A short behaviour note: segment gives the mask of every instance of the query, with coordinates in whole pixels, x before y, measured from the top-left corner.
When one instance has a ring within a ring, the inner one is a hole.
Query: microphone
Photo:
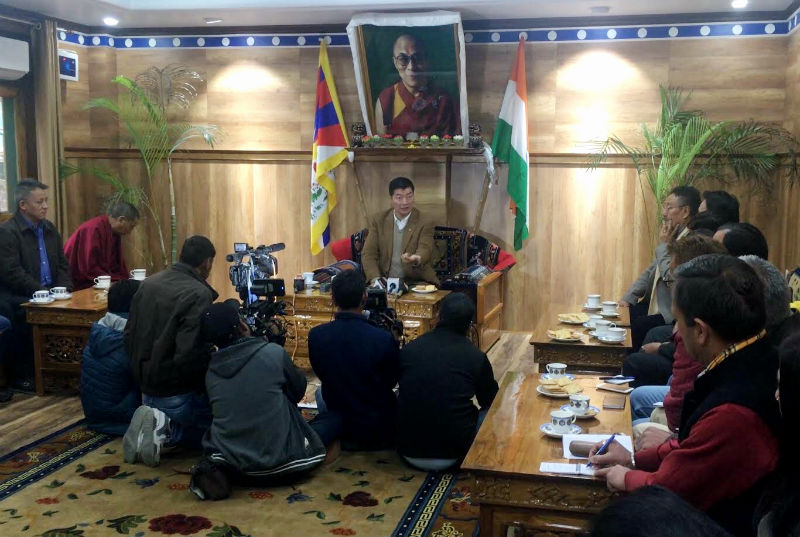
[[[285,243],[276,243],[270,245],[266,247],[269,252],[276,252],[281,251],[285,249]]]

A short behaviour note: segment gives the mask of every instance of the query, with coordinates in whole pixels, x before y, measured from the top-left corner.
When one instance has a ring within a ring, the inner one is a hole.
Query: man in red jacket
[[[639,451],[634,456],[615,441],[605,454],[590,456],[590,461],[600,467],[594,474],[606,479],[610,490],[630,491],[646,485],[660,485],[672,490],[697,507],[707,512],[729,531],[736,535],[753,533],[752,516],[763,480],[777,467],[779,453],[777,431],[781,420],[774,396],[777,384],[777,369],[774,350],[765,336],[765,309],[763,284],[755,271],[744,262],[731,256],[713,254],[699,257],[683,265],[677,270],[672,305],[672,310],[687,351],[706,367],[694,382],[693,390],[685,396],[678,437],[656,447]]]
[[[95,282],[95,277],[103,275],[111,276],[112,280],[128,279],[129,275],[122,253],[121,236],[129,234],[138,223],[139,213],[134,206],[126,202],[121,201],[113,204],[109,207],[107,214],[100,215],[85,222],[70,236],[64,247],[65,254],[68,259],[75,289],[79,290],[91,287]]]

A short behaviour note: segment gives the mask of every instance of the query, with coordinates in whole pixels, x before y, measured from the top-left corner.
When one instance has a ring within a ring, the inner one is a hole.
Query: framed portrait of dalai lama
[[[362,113],[368,134],[404,136],[409,132],[430,136],[463,135],[469,124],[467,103],[463,30],[459,12],[435,11],[426,13],[403,13],[397,14],[369,13],[354,16],[346,28],[352,52]]]

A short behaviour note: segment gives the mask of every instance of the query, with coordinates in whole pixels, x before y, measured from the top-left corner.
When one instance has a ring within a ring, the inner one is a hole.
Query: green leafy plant
[[[655,198],[656,207],[660,207],[672,188],[683,185],[695,185],[706,179],[714,179],[723,183],[742,182],[748,183],[754,191],[772,192],[776,176],[784,175],[792,185],[797,179],[798,171],[796,158],[797,140],[791,133],[780,127],[751,120],[744,122],[710,122],[702,111],[685,109],[691,94],[679,89],[660,86],[661,112],[655,129],[642,124],[640,145],[629,145],[614,135],[603,141],[591,142],[593,153],[589,160],[589,168],[594,169],[612,154],[621,154],[629,157],[639,176],[649,187]],[[658,210],[657,221],[662,217]]]
[[[171,64],[163,69],[152,67],[132,80],[124,76],[118,76],[112,80],[125,90],[117,100],[106,97],[90,100],[83,108],[105,110],[115,115],[131,147],[137,150],[143,164],[146,180],[145,188],[134,187],[114,173],[93,166],[62,164],[61,171],[62,180],[76,173],[91,174],[112,187],[111,202],[121,200],[146,209],[152,218],[156,228],[163,267],[177,261],[177,216],[173,167],[173,158],[176,151],[192,140],[200,140],[212,148],[223,133],[216,125],[194,125],[175,119],[171,108],[187,108],[197,92],[192,83],[203,79],[200,75],[184,67]],[[169,255],[158,208],[163,201],[156,193],[155,185],[162,167],[166,167],[170,221]]]

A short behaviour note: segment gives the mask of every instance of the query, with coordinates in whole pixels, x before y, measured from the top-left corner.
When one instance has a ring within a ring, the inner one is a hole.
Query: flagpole
[[[478,234],[487,197],[491,179],[488,170],[487,170],[485,174],[482,191],[478,206],[476,210],[475,222],[473,228],[473,233]]]
[[[358,171],[358,167],[356,165],[354,158],[351,164],[354,175],[357,191],[362,212],[365,221],[368,225],[369,221],[369,215],[367,209]]]

